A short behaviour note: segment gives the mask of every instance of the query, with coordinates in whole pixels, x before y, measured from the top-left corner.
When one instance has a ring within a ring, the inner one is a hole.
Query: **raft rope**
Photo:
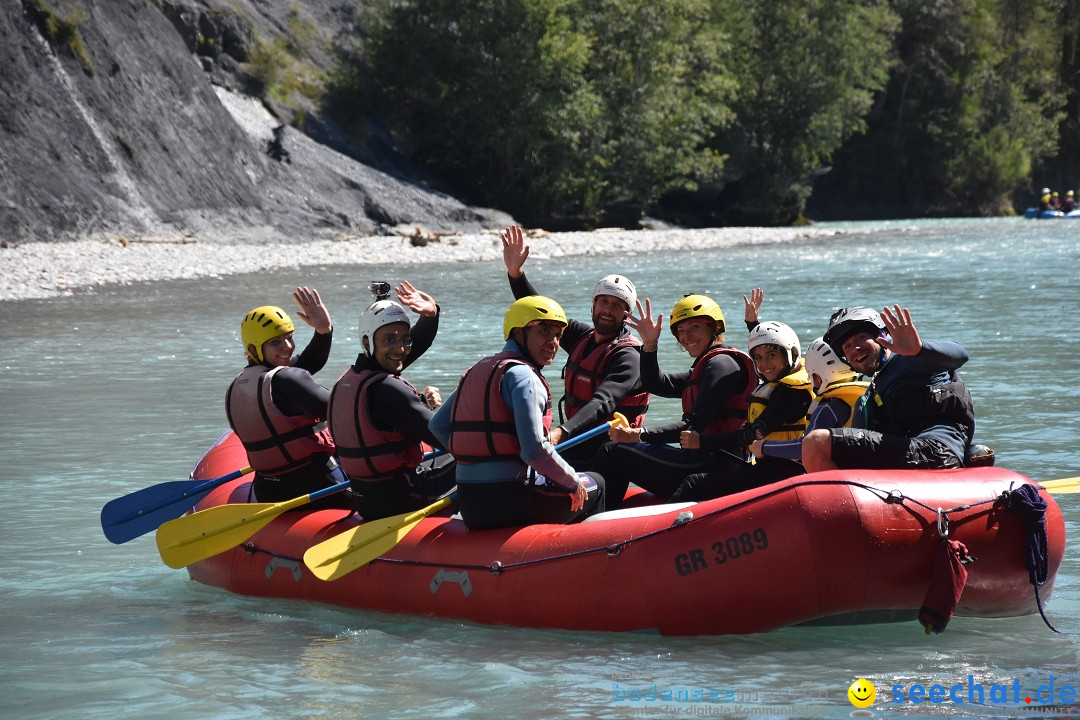
[[[1002,493],[1001,497],[1006,508],[1018,513],[1025,522],[1028,534],[1024,564],[1029,573],[1029,580],[1032,584],[1039,612],[1046,625],[1055,632],[1060,633],[1050,622],[1046,616],[1039,591],[1039,586],[1045,583],[1048,577],[1048,542],[1045,527],[1045,514],[1047,505],[1035,486],[1026,483]]]

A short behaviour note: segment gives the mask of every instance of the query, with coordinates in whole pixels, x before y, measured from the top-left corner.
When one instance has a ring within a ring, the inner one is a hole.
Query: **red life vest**
[[[251,365],[243,370],[230,385],[226,397],[226,412],[229,423],[247,451],[249,463],[260,474],[267,476],[284,474],[302,467],[314,453],[334,454],[334,443],[323,419],[310,414],[286,415],[277,408],[272,395],[272,378],[282,367],[269,368],[264,365]]]
[[[746,423],[749,404],[749,395],[757,385],[757,376],[752,359],[745,353],[733,347],[718,345],[708,349],[696,359],[691,369],[689,382],[681,394],[683,413],[690,412],[699,393],[700,378],[702,371],[710,358],[722,354],[729,354],[746,368],[747,386],[741,391],[730,395],[707,426],[701,430],[701,434],[714,434],[738,430]]]
[[[496,460],[522,462],[520,455],[521,448],[517,435],[512,408],[505,403],[501,395],[501,383],[506,370],[513,365],[527,365],[542,382],[548,394],[543,419],[543,432],[546,437],[550,430],[552,413],[551,393],[546,381],[540,373],[518,353],[505,351],[480,361],[464,372],[455,394],[451,414],[449,448],[459,464],[465,464]]]
[[[604,379],[611,356],[621,347],[639,347],[643,343],[630,333],[615,337],[611,342],[594,345],[592,351],[586,355],[586,348],[595,336],[594,329],[580,339],[572,349],[563,372],[565,394],[562,400],[566,407],[566,418],[572,418],[586,404],[590,401],[595,390]],[[643,427],[650,399],[650,393],[643,392],[623,397],[612,411],[622,413],[632,427]]]
[[[365,369],[358,372],[351,366],[336,382],[329,399],[329,420],[330,430],[335,440],[337,454],[343,471],[352,479],[385,479],[404,469],[413,470],[423,460],[423,450],[419,441],[409,439],[400,431],[390,432],[378,429],[371,419],[372,403],[370,398],[371,388],[378,382],[400,382],[419,395],[414,387],[405,379],[389,373]]]

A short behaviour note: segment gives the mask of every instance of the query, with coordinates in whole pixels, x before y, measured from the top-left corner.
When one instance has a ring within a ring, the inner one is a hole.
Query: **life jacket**
[[[843,400],[850,408],[849,416],[842,427],[851,427],[856,413],[856,404],[864,395],[870,383],[863,381],[851,381],[831,384],[825,388],[821,395],[817,396],[812,403],[808,411],[808,419],[815,412],[822,400],[836,398]]]
[[[580,339],[572,349],[563,371],[565,393],[561,401],[566,407],[566,420],[571,418],[592,399],[593,394],[604,378],[611,356],[619,349],[625,347],[640,347],[643,343],[630,333],[623,334],[606,343],[594,345],[592,351],[586,354],[586,348],[595,335],[594,329]],[[651,395],[646,391],[622,397],[613,411],[623,414],[631,427],[643,427]]]
[[[545,379],[525,358],[516,352],[505,351],[480,361],[464,372],[455,394],[451,411],[449,449],[460,465],[496,460],[521,462],[521,447],[517,435],[512,408],[505,403],[501,395],[501,383],[506,370],[513,365],[527,365],[540,379],[548,393],[543,418],[543,430],[545,438],[550,431],[552,414],[551,391]]]
[[[885,397],[874,391],[873,383],[867,393],[866,410],[866,425],[868,429],[904,437],[913,437],[931,426],[951,424],[964,430],[969,445],[973,439],[975,420],[972,399],[965,385],[954,372],[950,372],[950,382],[942,385],[921,385],[902,388],[889,392]]]
[[[690,412],[699,393],[700,375],[708,360],[719,354],[728,354],[740,362],[746,370],[747,384],[744,389],[729,396],[710,422],[707,427],[701,430],[701,434],[715,434],[737,430],[743,426],[747,419],[749,394],[753,391],[757,383],[756,371],[752,360],[749,355],[735,348],[723,345],[717,345],[708,349],[699,356],[692,365],[689,381],[681,396],[683,413]]]
[[[292,416],[283,414],[277,407],[272,396],[272,378],[282,367],[269,368],[262,364],[248,366],[232,382],[226,394],[226,411],[229,424],[241,441],[247,453],[249,463],[260,475],[269,476],[281,475],[300,468],[316,453],[333,454],[335,449],[333,440],[322,418],[307,414]]]
[[[790,387],[796,390],[804,390],[812,394],[812,386],[809,376],[804,368],[800,368],[776,381],[763,382],[756,387],[749,396],[749,404],[747,414],[747,421],[752,424],[761,414],[767,405],[772,394],[778,386],[782,385]],[[797,418],[791,419],[771,431],[764,439],[773,441],[794,440],[801,439],[808,425],[808,418],[803,414]]]
[[[420,441],[407,438],[403,432],[380,430],[372,420],[373,405],[370,397],[372,388],[379,382],[400,382],[418,396],[416,389],[405,379],[387,372],[364,369],[358,372],[351,366],[339,379],[332,390],[329,401],[329,427],[335,440],[337,453],[341,467],[350,478],[371,480],[382,479],[392,476],[402,469],[414,469],[423,460],[423,450]]]

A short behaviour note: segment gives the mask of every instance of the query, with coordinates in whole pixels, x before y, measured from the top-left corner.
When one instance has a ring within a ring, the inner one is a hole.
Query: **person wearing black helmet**
[[[813,430],[802,441],[802,460],[808,472],[840,468],[862,468],[883,469],[906,468],[935,469],[964,467],[976,424],[970,394],[956,372],[970,357],[960,344],[949,341],[923,342],[912,321],[909,309],[895,305],[878,313],[864,306],[844,308],[833,315],[824,339],[838,356],[857,372],[872,378],[862,403],[857,406],[854,427]]]

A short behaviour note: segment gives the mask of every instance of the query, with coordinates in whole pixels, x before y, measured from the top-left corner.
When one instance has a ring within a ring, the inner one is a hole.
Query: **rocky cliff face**
[[[311,122],[327,145],[289,127],[262,102],[240,94],[248,85],[243,66],[254,37],[271,37],[298,4],[281,0],[198,2],[171,0],[0,0],[0,241],[65,239],[100,234],[213,235],[219,239],[242,237],[311,238],[329,233],[376,234],[405,223],[435,230],[475,231],[507,222],[499,214],[467,206],[410,179],[365,165],[330,146],[350,150],[329,123]],[[346,31],[351,2],[304,0],[319,11],[320,32]],[[319,44],[321,63],[332,63],[328,42]]]

